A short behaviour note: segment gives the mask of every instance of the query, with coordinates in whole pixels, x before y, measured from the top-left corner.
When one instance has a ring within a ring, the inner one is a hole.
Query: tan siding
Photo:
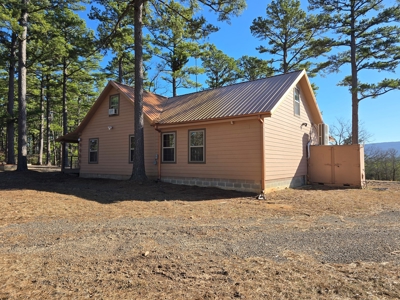
[[[234,122],[233,126],[230,122],[200,126],[191,126],[174,129],[163,130],[163,132],[175,131],[177,139],[177,149],[176,164],[162,164],[161,169],[162,176],[173,177],[223,178],[226,179],[261,180],[261,126],[258,120]],[[198,164],[194,164],[188,163],[188,130],[206,129],[206,163]]]
[[[134,134],[134,108],[131,102],[122,95],[120,95],[120,107],[118,116],[108,116],[108,102],[109,96],[118,92],[113,88],[103,101],[86,127],[81,136],[81,174],[96,174],[127,175],[131,175],[133,166],[129,161],[129,135]],[[146,117],[144,122],[145,140],[145,163],[146,171],[149,176],[157,176],[157,167],[153,163],[157,150],[158,134],[150,124]],[[88,164],[88,142],[90,138],[99,138],[99,156],[97,164]],[[113,126],[113,129],[108,130],[108,126]]]
[[[108,116],[109,96],[118,92],[113,88],[110,92],[104,99],[92,118],[85,128],[81,136],[81,147],[82,151],[81,156],[81,173],[100,174],[106,174],[129,175],[132,170],[132,164],[129,164],[129,135],[134,133],[133,122],[133,105],[120,94],[119,116]],[[88,142],[90,138],[99,138],[99,151],[97,164],[88,164]],[[113,129],[108,130],[108,126],[113,126]]]
[[[296,176],[302,176],[307,174],[307,165],[306,152],[307,144],[311,130],[313,131],[311,124],[311,115],[304,99],[304,95],[301,91],[300,116],[294,115],[293,98],[292,90],[280,103],[270,118],[264,118],[264,129],[265,173],[265,181],[288,178],[292,178]],[[307,127],[300,125],[307,122]]]

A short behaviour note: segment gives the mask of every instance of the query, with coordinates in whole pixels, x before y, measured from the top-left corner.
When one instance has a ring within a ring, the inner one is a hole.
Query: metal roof
[[[164,104],[168,98],[158,95],[149,92],[143,91],[143,112],[152,120],[158,119],[162,111]],[[134,102],[134,88],[126,85],[115,82],[111,82],[115,87],[125,94],[130,101]]]
[[[164,124],[172,124],[216,119],[270,113],[276,105],[289,90],[291,86],[297,82],[305,74],[304,70],[253,81],[240,83],[215,89],[168,98],[144,91],[143,94],[143,111],[153,123]],[[77,141],[79,135],[94,114],[104,97],[112,86],[124,93],[131,102],[134,103],[134,88],[116,82],[110,81],[79,126],[72,132],[56,140],[61,141]],[[320,111],[317,109],[317,115]]]
[[[241,83],[205,91],[169,98],[165,104],[158,123],[161,124],[166,124],[205,120],[230,117],[242,116],[260,113],[260,114],[270,112],[288,90],[304,71],[298,71],[290,73],[253,81]]]

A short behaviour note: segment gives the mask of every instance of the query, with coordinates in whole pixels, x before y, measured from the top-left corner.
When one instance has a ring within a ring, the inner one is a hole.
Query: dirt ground
[[[400,299],[400,182],[368,182],[366,189],[358,190],[306,186],[300,189],[286,189],[268,194],[266,200],[256,200],[254,194],[208,188],[182,186],[151,182],[140,184],[130,182],[99,179],[85,179],[59,173],[57,169],[33,168],[26,173],[0,172],[0,299],[281,299]]]

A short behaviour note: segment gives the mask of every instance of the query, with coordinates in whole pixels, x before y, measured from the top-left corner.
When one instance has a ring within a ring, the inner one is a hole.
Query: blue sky
[[[208,19],[216,25],[220,27],[220,31],[211,35],[208,41],[215,44],[217,48],[223,51],[228,55],[236,59],[244,55],[253,56],[257,56],[264,59],[268,59],[267,54],[259,54],[255,48],[263,44],[266,45],[266,41],[261,41],[251,35],[250,28],[253,20],[259,16],[265,17],[265,11],[269,1],[251,0],[247,0],[247,9],[238,17],[232,18],[231,24],[216,22],[214,15],[207,12],[205,14]],[[381,142],[400,141],[400,91],[392,91],[375,99],[369,98],[360,102],[359,113],[359,117],[364,127],[372,136],[370,142],[376,143]],[[324,122],[330,125],[336,124],[336,119],[351,120],[351,96],[347,88],[337,86],[337,83],[350,73],[350,69],[348,67],[339,72],[316,77],[311,80],[320,88],[317,92],[317,100],[319,107],[323,114]],[[398,68],[396,74],[383,72],[370,72],[367,74],[361,74],[361,80],[366,80],[372,82],[388,77],[394,78],[399,76],[400,68]],[[396,0],[386,0],[386,5],[393,5]],[[192,91],[182,89],[177,92],[183,94]],[[302,6],[305,11],[307,6],[307,1],[302,1]],[[94,23],[88,22],[89,27],[93,27]],[[205,79],[199,77],[199,82]]]

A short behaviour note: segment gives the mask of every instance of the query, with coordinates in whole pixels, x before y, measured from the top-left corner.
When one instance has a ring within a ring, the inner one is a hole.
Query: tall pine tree
[[[330,56],[327,64],[330,70],[336,72],[346,65],[350,66],[350,75],[346,76],[339,84],[348,87],[351,93],[352,113],[352,144],[359,144],[359,102],[367,98],[375,98],[392,90],[400,89],[400,79],[394,79],[386,78],[378,82],[361,82],[358,75],[363,71],[372,71],[379,72],[383,71],[394,72],[400,63],[400,28],[397,24],[400,20],[400,4],[388,8],[382,0],[373,0],[369,1],[359,0],[344,1],[332,0],[309,0],[310,8],[321,12],[321,19],[328,17],[325,27],[331,30],[334,35],[327,43],[333,46],[339,52]]]
[[[190,79],[190,75],[197,75],[201,69],[194,67],[188,67],[187,65],[191,57],[201,56],[203,48],[198,42],[208,37],[212,33],[218,30],[218,28],[208,23],[204,17],[195,17],[196,12],[189,7],[185,7],[175,0],[170,0],[159,6],[155,12],[155,18],[150,19],[148,29],[151,33],[153,37],[152,42],[154,46],[152,53],[163,60],[165,67],[164,72],[169,75],[163,79],[171,83],[172,91],[173,96],[177,96],[177,88],[189,88],[198,87],[197,83]]]
[[[307,15],[305,11],[301,9],[299,0],[274,0],[267,6],[265,18],[261,17],[254,19],[250,29],[252,34],[261,40],[266,40],[268,44],[260,46],[256,49],[261,53],[269,53],[272,57],[272,64],[276,73],[286,73],[302,69],[306,69],[311,77],[315,71],[312,60],[314,60],[323,54],[330,50],[328,40],[320,37],[323,32],[323,17],[318,18],[312,15]]]

